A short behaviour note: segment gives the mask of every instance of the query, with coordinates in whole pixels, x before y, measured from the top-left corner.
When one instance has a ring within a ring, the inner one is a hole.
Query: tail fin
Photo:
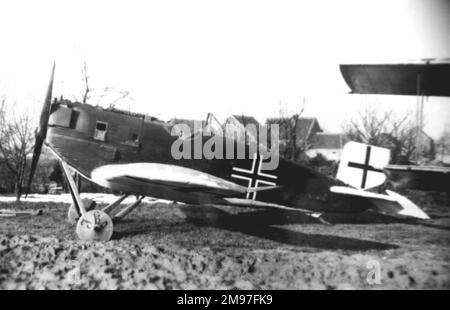
[[[387,178],[382,169],[389,163],[390,157],[390,150],[385,148],[378,147],[361,143],[353,142],[348,142],[344,147],[339,167],[336,178],[358,189],[369,189],[380,185],[384,183]]]

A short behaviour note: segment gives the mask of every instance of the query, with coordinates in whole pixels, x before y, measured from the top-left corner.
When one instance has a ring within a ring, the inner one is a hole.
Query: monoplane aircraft
[[[76,221],[76,233],[81,240],[109,240],[113,232],[113,222],[110,215],[128,195],[135,195],[137,200],[114,215],[113,219],[121,219],[139,205],[145,196],[193,204],[207,204],[230,205],[257,208],[275,208],[302,212],[324,222],[323,213],[358,213],[369,209],[391,215],[428,219],[427,215],[409,199],[391,191],[380,192],[386,179],[383,169],[389,162],[389,150],[373,146],[352,142],[345,146],[337,177],[333,178],[319,173],[308,167],[279,157],[276,169],[266,170],[263,165],[267,159],[260,152],[245,145],[246,157],[230,159],[226,157],[209,159],[203,157],[198,159],[174,158],[171,149],[178,137],[171,134],[171,127],[166,123],[144,115],[105,109],[62,99],[52,99],[52,92],[55,66],[53,69],[41,114],[35,145],[29,180],[30,185],[44,144],[60,159],[73,200],[73,211],[70,220]],[[84,204],[69,169],[74,170],[85,178],[122,195],[113,203],[101,209],[91,209]],[[199,143],[204,146],[212,136],[201,130],[184,139],[194,147]],[[241,142],[237,141],[232,144],[238,147]],[[228,138],[224,138],[224,144],[228,143]]]

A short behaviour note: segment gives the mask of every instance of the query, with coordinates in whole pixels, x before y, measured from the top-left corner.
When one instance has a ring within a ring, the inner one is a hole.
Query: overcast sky
[[[261,120],[278,113],[280,102],[288,105],[287,110],[294,111],[306,100],[305,116],[316,116],[324,130],[339,131],[341,122],[355,115],[355,110],[366,102],[393,109],[399,114],[414,110],[416,101],[415,97],[395,96],[363,96],[345,94],[349,91],[339,72],[338,63],[374,61],[403,61],[411,59],[450,57],[450,0],[423,0],[259,1],[170,1],[15,1],[1,0],[0,5],[0,94],[18,102],[17,107],[26,106],[29,111],[38,111],[44,96],[52,62],[57,61],[54,96],[81,97],[81,64],[86,61],[92,88],[111,86],[131,92],[132,100],[124,101],[119,107],[150,114],[166,120],[172,117],[203,119],[210,110],[221,119],[230,114],[250,114]],[[426,130],[436,139],[445,128],[450,129],[450,98],[429,98],[425,106]]]

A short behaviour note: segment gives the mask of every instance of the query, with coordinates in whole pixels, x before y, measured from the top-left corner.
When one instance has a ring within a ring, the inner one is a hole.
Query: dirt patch
[[[40,216],[22,216],[0,219],[0,289],[249,289],[327,289],[428,288],[450,288],[449,216],[445,208],[439,208],[439,215],[424,226],[367,214],[352,218],[330,217],[336,225],[326,226],[297,214],[226,207],[191,206],[171,204],[145,204],[126,220],[116,225],[113,240],[105,243],[87,243],[76,240],[73,227],[66,222],[66,204],[50,203],[27,203],[20,205],[0,203],[0,208],[41,208],[45,213]],[[375,284],[377,277],[371,277],[378,267],[380,284]]]

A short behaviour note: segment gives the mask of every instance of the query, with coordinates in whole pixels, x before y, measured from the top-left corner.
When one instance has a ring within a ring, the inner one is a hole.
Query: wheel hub
[[[111,218],[104,212],[100,210],[93,210],[88,212],[81,216],[77,223],[76,232],[78,236],[81,240],[90,241],[108,241],[111,237],[113,233],[113,224]]]

